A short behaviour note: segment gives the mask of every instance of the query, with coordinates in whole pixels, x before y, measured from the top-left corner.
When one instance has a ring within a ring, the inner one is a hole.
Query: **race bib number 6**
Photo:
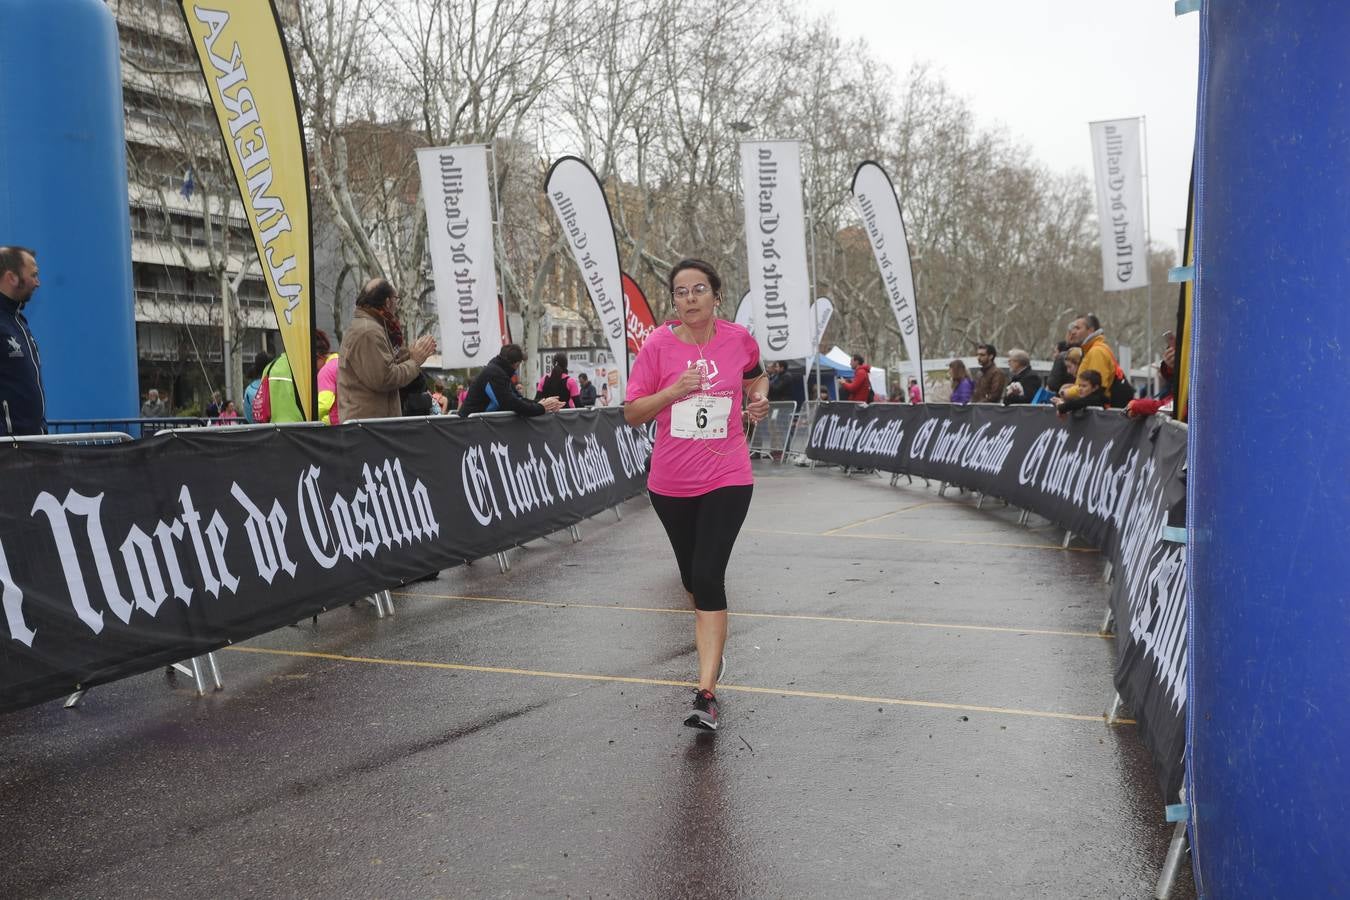
[[[673,404],[672,409],[670,434],[675,438],[707,440],[727,437],[727,424],[731,411],[731,398],[702,395],[695,395]]]

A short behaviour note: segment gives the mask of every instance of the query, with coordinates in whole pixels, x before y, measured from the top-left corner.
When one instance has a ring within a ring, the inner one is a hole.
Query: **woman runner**
[[[627,387],[625,417],[630,426],[657,420],[657,434],[648,481],[651,502],[670,539],[685,590],[691,595],[695,608],[699,677],[692,710],[684,720],[686,726],[715,730],[719,727],[716,691],[727,633],[727,603],[724,584],[726,566],[750,503],[753,482],[748,448],[741,425],[743,416],[756,423],[768,415],[768,380],[760,364],[758,344],[745,328],[716,316],[721,300],[721,278],[708,262],[687,258],[674,266],[667,281],[679,320],[668,321],[650,335],[634,363]],[[742,395],[750,397],[743,413]]]

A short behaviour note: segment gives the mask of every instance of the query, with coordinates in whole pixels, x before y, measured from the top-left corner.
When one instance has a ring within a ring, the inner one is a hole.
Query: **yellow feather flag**
[[[1178,421],[1187,422],[1191,348],[1192,342],[1192,320],[1194,289],[1194,275],[1180,283],[1174,363],[1175,373],[1174,406],[1174,416]],[[1181,266],[1194,267],[1194,206],[1195,198],[1194,175],[1192,174],[1189,191],[1186,228]]]
[[[277,318],[303,418],[314,419],[315,365],[312,345],[314,321],[309,179],[297,94],[280,20],[270,0],[179,0],[215,110]]]

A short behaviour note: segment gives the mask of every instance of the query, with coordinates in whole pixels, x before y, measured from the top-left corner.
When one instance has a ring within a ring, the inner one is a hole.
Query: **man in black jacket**
[[[45,433],[45,395],[42,383],[38,350],[22,310],[40,284],[34,250],[15,246],[0,246],[0,436],[36,435]]]
[[[549,397],[540,402],[526,399],[515,390],[512,384],[512,377],[525,357],[523,349],[514,343],[503,346],[500,353],[489,361],[471,383],[464,402],[458,409],[458,415],[464,417],[481,412],[510,411],[522,416],[531,417],[557,411],[563,404],[555,397]]]
[[[1025,350],[1011,349],[1008,354],[1010,382],[1005,391],[1003,402],[1006,405],[1030,403],[1042,385],[1041,377],[1031,370],[1029,354]]]
[[[583,408],[591,408],[595,406],[597,398],[597,392],[595,386],[590,381],[589,376],[585,373],[580,373],[577,377],[579,384],[579,392],[578,405]]]

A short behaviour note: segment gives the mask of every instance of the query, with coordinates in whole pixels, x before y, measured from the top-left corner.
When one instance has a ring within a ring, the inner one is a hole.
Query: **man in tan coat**
[[[345,331],[339,352],[337,399],[340,421],[401,416],[400,389],[413,380],[436,347],[434,337],[424,335],[405,348],[401,329],[395,313],[398,296],[392,285],[384,278],[374,278],[365,284],[356,301],[355,315]]]

